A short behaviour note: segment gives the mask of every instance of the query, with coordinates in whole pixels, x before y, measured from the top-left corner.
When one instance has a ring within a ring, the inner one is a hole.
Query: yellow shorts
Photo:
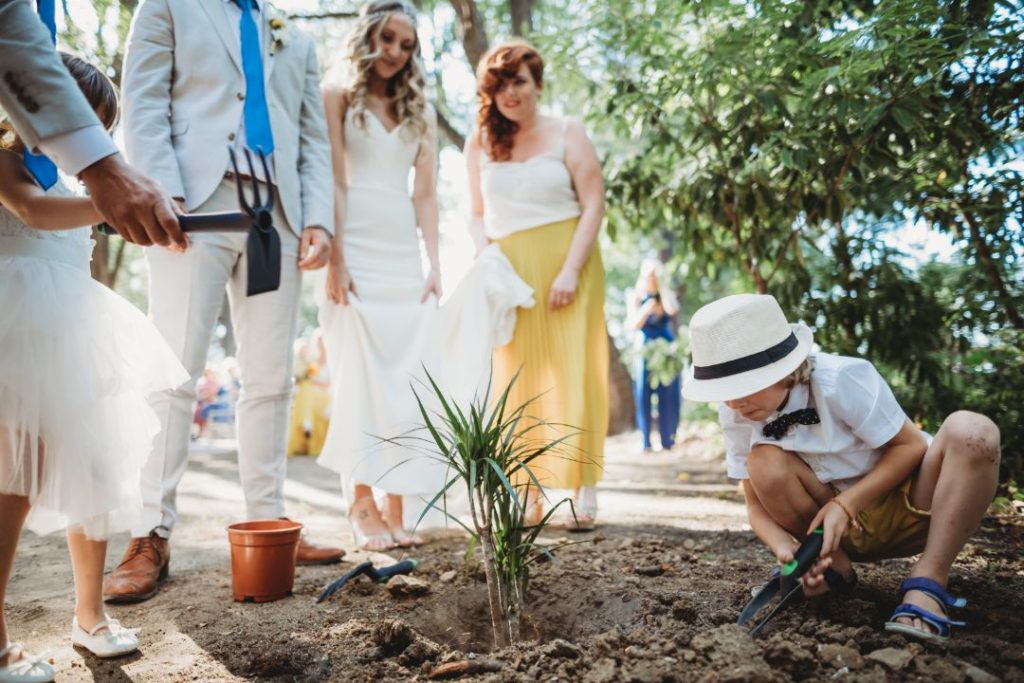
[[[912,556],[922,552],[926,543],[930,522],[930,512],[917,509],[910,503],[909,496],[913,479],[909,476],[904,482],[866,509],[857,514],[857,520],[862,527],[863,532],[851,527],[848,534],[840,543],[852,560],[861,562]]]

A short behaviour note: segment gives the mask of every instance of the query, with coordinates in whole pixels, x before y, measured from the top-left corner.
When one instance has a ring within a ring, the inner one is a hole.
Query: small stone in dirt
[[[984,670],[974,665],[968,665],[964,671],[964,674],[968,683],[998,683],[999,679],[995,676]]]
[[[450,570],[443,572],[440,576],[440,581],[446,583],[452,582],[457,578],[458,574],[458,570]]]
[[[465,675],[501,671],[501,663],[489,660],[463,660],[439,665],[431,670],[428,678],[435,680],[457,678]]]
[[[548,658],[577,659],[581,654],[581,650],[578,646],[563,639],[555,639],[545,644],[540,650],[541,655]]]
[[[745,664],[723,671],[708,673],[699,679],[699,683],[780,683],[787,680],[783,675],[775,672],[762,663],[760,664]]]
[[[862,668],[864,664],[863,659],[859,652],[855,649],[847,646],[833,643],[823,645],[819,646],[819,655],[821,660],[830,665],[838,669],[845,667],[849,670],[858,670]]]
[[[904,649],[892,648],[883,648],[874,651],[865,656],[866,659],[880,664],[890,671],[898,671],[907,666],[913,658],[914,654]]]
[[[652,577],[661,576],[665,571],[664,565],[652,565],[648,566],[635,567],[633,570],[637,575]]]
[[[417,577],[399,575],[391,579],[387,585],[387,589],[392,596],[399,597],[416,597],[424,595],[430,591],[430,584],[424,580]]]
[[[914,672],[933,683],[958,683],[964,680],[964,674],[957,665],[945,658],[933,655],[925,655],[916,657],[913,663]]]
[[[683,547],[687,550],[693,550],[696,546],[696,542],[690,538],[685,538],[682,543]]]
[[[671,607],[673,617],[677,620],[687,623],[692,623],[696,621],[698,616],[698,612],[692,602],[682,598],[675,601]]]
[[[710,662],[731,663],[738,661],[760,660],[759,649],[745,629],[734,624],[727,624],[695,635],[691,642],[691,649],[703,654]]]
[[[393,656],[401,653],[415,640],[416,636],[412,629],[404,622],[400,620],[386,620],[376,625],[374,629],[373,636],[375,642],[386,656]]]
[[[422,637],[417,637],[401,654],[397,661],[404,666],[411,667],[417,666],[427,661],[436,659],[440,652],[440,647],[436,644]]]
[[[765,655],[765,660],[775,668],[785,671],[799,679],[805,678],[818,667],[812,654],[803,648],[791,642],[784,640],[772,645]]]
[[[593,663],[583,679],[584,683],[609,683],[619,680],[617,671],[618,665],[617,661],[612,658],[605,657],[597,660]]]

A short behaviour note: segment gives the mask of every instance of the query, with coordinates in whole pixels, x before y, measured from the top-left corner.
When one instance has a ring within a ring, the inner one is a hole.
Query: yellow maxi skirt
[[[518,370],[519,376],[509,398],[509,407],[515,407],[533,399],[525,414],[543,423],[528,434],[529,443],[558,439],[570,434],[557,451],[532,460],[529,467],[542,486],[563,489],[594,485],[602,478],[605,440],[609,413],[609,348],[604,313],[604,271],[599,248],[595,247],[580,275],[574,303],[551,311],[548,303],[551,285],[563,266],[577,225],[577,219],[570,219],[517,232],[497,242],[522,279],[534,289],[535,306],[530,309],[519,308],[513,338],[508,344],[495,350],[493,357],[493,393],[501,392]],[[528,483],[520,477],[517,484]]]

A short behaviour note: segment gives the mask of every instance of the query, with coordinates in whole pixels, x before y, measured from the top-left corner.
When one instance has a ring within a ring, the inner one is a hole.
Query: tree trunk
[[[608,342],[609,346],[609,416],[608,435],[615,435],[632,429],[635,425],[635,406],[632,379],[628,370],[622,361],[620,353],[609,334]]]
[[[464,149],[466,141],[465,137],[461,132],[457,130],[447,117],[440,111],[437,112],[439,130],[442,134],[449,142],[460,150]]]
[[[488,40],[483,18],[474,0],[451,0],[451,4],[457,16],[457,33],[462,42],[464,51],[472,69],[475,74],[478,63],[488,49]]]
[[[961,211],[969,230],[972,244],[979,264],[985,273],[996,294],[996,299],[1002,307],[1010,324],[1017,329],[1024,329],[1024,320],[1019,312],[1012,304],[1010,295],[996,264],[992,259],[989,250],[976,217],[969,211]]]
[[[94,238],[96,242],[90,267],[90,271],[93,278],[111,289],[115,288],[120,269],[123,261],[126,244],[122,239],[118,241],[112,255],[111,251],[113,243],[110,236],[101,234],[94,231]]]
[[[534,0],[509,0],[509,4],[511,16],[511,26],[513,34],[521,37],[529,34],[533,32],[532,8]]]

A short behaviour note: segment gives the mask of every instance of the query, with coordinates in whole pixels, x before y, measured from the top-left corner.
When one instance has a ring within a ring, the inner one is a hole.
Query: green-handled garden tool
[[[736,624],[744,625],[750,622],[763,610],[767,608],[777,596],[781,596],[777,603],[772,606],[768,612],[751,630],[751,635],[755,636],[776,613],[802,592],[801,578],[811,567],[820,555],[823,543],[823,528],[817,528],[807,538],[797,550],[793,560],[774,571],[772,577],[757,592],[740,614]]]

